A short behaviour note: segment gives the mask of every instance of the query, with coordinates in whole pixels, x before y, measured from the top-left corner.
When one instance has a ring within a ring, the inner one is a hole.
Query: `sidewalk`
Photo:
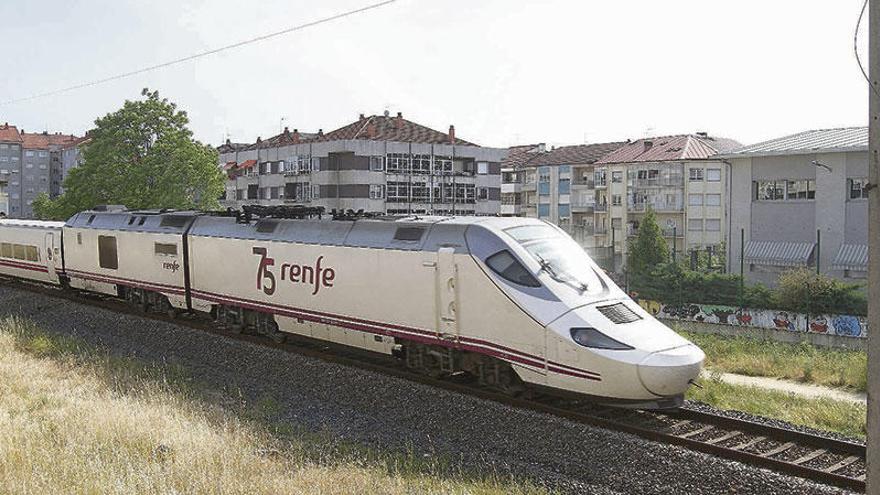
[[[757,377],[726,373],[716,373],[704,370],[704,376],[708,377],[710,373],[714,376],[720,376],[721,381],[736,385],[753,386],[801,395],[806,397],[815,398],[825,397],[831,399],[866,404],[867,398],[866,393],[854,392],[817,385],[806,384],[788,380],[764,377]]]

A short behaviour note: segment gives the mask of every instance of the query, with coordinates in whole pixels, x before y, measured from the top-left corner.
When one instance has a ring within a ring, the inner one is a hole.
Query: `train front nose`
[[[691,381],[696,379],[700,374],[705,356],[702,350],[692,344],[688,344],[675,348],[654,352],[645,357],[638,365],[638,376],[644,387],[650,392],[659,396],[673,396],[683,394],[689,387]]]

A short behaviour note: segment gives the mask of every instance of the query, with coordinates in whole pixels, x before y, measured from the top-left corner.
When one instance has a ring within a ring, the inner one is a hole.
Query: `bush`
[[[738,275],[701,272],[690,270],[680,264],[664,263],[654,268],[648,275],[629,273],[629,289],[638,293],[640,298],[676,305],[688,303],[725,305],[737,307],[741,306],[756,309],[776,309],[809,314],[848,314],[865,315],[867,310],[867,301],[859,285],[846,284],[824,275],[818,275],[806,269],[791,270],[780,275],[778,288],[771,289],[761,284],[745,286],[740,298],[741,279]]]
[[[810,314],[842,313],[853,314],[866,314],[867,301],[864,295],[860,290],[861,286],[854,284],[846,284],[827,276],[815,273],[807,269],[793,269],[782,273],[779,278],[779,284],[775,291],[775,297],[780,309]]]

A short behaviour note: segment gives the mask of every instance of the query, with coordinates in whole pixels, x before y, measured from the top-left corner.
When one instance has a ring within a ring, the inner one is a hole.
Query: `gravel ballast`
[[[243,342],[169,323],[117,313],[0,284],[0,316],[17,315],[28,318],[49,332],[78,337],[89,343],[105,347],[114,355],[182,366],[202,385],[220,390],[239,388],[245,399],[255,403],[270,396],[278,406],[278,417],[272,419],[298,429],[334,434],[343,440],[379,449],[400,451],[413,449],[424,456],[442,456],[460,464],[463,469],[521,476],[561,492],[608,494],[686,494],[721,493],[752,494],[824,494],[848,492],[691,451],[534,412],[517,409],[396,378]]]

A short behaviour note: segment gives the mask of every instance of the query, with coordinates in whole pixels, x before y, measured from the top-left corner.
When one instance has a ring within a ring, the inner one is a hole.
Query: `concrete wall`
[[[798,344],[802,342],[806,342],[819,347],[836,348],[863,351],[867,350],[867,340],[862,338],[810,333],[790,332],[764,328],[744,327],[699,322],[661,319],[662,322],[674,330],[697,333],[750,338],[760,340],[770,340],[787,343]]]

